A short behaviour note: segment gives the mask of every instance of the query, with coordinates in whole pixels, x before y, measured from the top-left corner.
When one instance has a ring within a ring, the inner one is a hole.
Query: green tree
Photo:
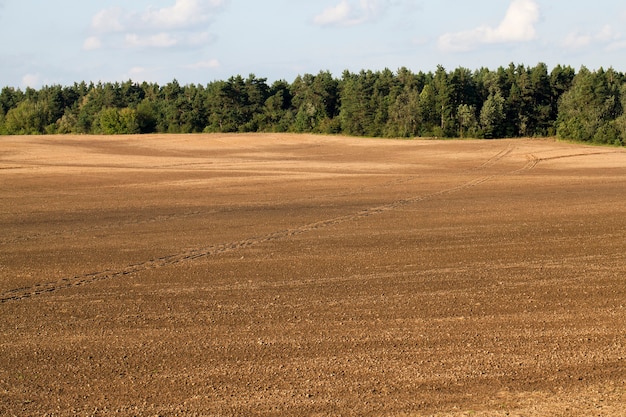
[[[622,110],[622,114],[616,118],[613,124],[617,132],[618,137],[612,142],[617,145],[626,145],[626,83],[623,83],[620,89],[620,97]]]
[[[239,75],[231,78],[225,82],[220,82],[213,86],[207,100],[207,108],[209,116],[209,121],[206,131],[230,132],[243,131],[257,131],[265,111],[265,104],[270,95],[270,90],[264,78],[258,79],[252,74],[245,80]]]
[[[612,143],[619,139],[619,131],[610,125],[622,114],[619,89],[619,80],[612,70],[608,72],[601,69],[593,73],[583,66],[573,80],[571,89],[563,94],[559,106],[559,111],[557,133],[559,137],[581,141],[607,143]]]
[[[245,81],[245,89],[242,97],[243,103],[243,115],[244,121],[243,125],[239,127],[240,131],[254,132],[260,130],[264,123],[264,118],[265,102],[269,97],[270,89],[266,82],[267,78],[257,78],[254,74],[250,74]]]
[[[449,77],[450,100],[452,108],[450,114],[455,118],[454,122],[449,122],[451,126],[456,126],[457,129],[452,136],[476,135],[476,119],[475,110],[482,102],[480,98],[477,83],[471,71],[466,68],[459,67],[452,72]],[[458,111],[463,111],[463,114],[459,114]],[[465,123],[465,125],[460,124]]]
[[[18,103],[17,107],[10,109],[5,116],[4,124],[6,132],[11,135],[18,135],[43,134],[48,123],[49,116],[46,107],[41,103],[28,99]]]
[[[466,104],[459,105],[457,110],[457,114],[459,129],[459,137],[476,137],[479,135],[478,124],[475,106]]]
[[[64,114],[61,118],[57,120],[56,125],[56,133],[61,134],[66,134],[73,133],[77,131],[77,117],[75,112],[68,108],[67,107]]]
[[[574,78],[576,74],[575,70],[570,66],[564,66],[558,65],[553,68],[550,74],[551,102],[551,114],[550,118],[554,123],[558,117],[558,106],[561,96],[570,89]]]
[[[339,116],[341,123],[341,129],[344,134],[356,136],[364,136],[373,130],[372,126],[375,111],[372,107],[372,97],[376,75],[371,71],[362,71],[358,74],[351,73],[348,71],[344,71],[341,83],[341,104]]]
[[[117,134],[121,133],[121,122],[120,117],[119,110],[115,108],[105,108],[98,113],[96,120],[96,125],[95,130],[97,133],[101,133],[109,135]]]
[[[5,116],[1,111],[0,114],[0,135],[7,135],[8,133],[5,123]]]
[[[315,76],[310,74],[306,74],[297,77],[291,85],[290,92],[293,100],[291,100],[296,116],[293,130],[297,132],[310,132],[315,130],[324,117],[326,117],[323,99],[314,88]]]
[[[0,114],[5,115],[7,114],[9,110],[16,107],[23,99],[23,93],[19,90],[17,90],[11,87],[3,87],[0,93]]]
[[[135,134],[140,133],[137,117],[137,110],[127,107],[120,110],[119,109],[119,113],[121,128],[120,134]]]
[[[143,100],[145,97],[145,92],[143,88],[138,84],[128,80],[120,85],[120,93],[122,105],[126,107],[136,108]]]
[[[291,83],[279,81],[269,87],[265,79],[251,74],[246,78],[237,76],[203,85],[182,85],[176,80],[161,86],[155,83],[76,83],[67,87],[56,85],[20,90],[5,86],[0,92],[0,134],[91,133],[108,133],[279,131],[338,133],[360,136],[387,136],[400,137],[423,136],[482,136],[486,137],[552,135],[582,141],[622,144],[626,141],[624,74],[611,69],[590,71],[584,67],[577,73],[570,67],[556,66],[550,73],[544,62],[532,67],[512,64],[494,71],[484,68],[474,71],[460,67],[448,73],[441,65],[433,72],[413,73],[405,67],[395,73],[387,69],[375,72],[363,70],[357,73],[344,72],[338,80],[327,71],[299,76]]]
[[[158,122],[157,117],[158,114],[155,103],[148,99],[144,99],[142,102],[137,105],[136,112],[136,120],[137,126],[139,133],[153,133],[157,131],[157,126]]]
[[[420,92],[418,104],[418,120],[422,123],[422,127],[420,130],[420,135],[426,135],[441,136],[444,134],[440,129],[440,117],[437,111],[437,103],[435,91],[431,83],[425,85],[421,92]],[[435,133],[435,126],[438,129]]]
[[[386,125],[389,118],[389,111],[401,89],[397,79],[391,70],[386,68],[382,71],[374,74],[375,78],[373,85],[372,94],[370,98],[370,107],[373,113],[371,123],[366,135],[370,136],[379,137],[384,135]]]
[[[480,122],[485,138],[497,138],[502,136],[505,119],[504,105],[505,101],[499,91],[495,91],[497,92],[490,94],[488,98],[483,105],[480,114]]]
[[[261,127],[263,131],[285,132],[289,130],[293,122],[293,112],[289,109],[291,108],[292,96],[290,90],[290,85],[284,80],[274,81],[269,91],[269,96],[265,102],[263,112],[263,123]]]
[[[419,95],[416,89],[407,83],[402,91],[396,98],[389,108],[389,115],[386,127],[386,136],[395,137],[409,137],[418,135],[419,129]]]
[[[115,108],[105,108],[98,114],[96,126],[96,132],[109,135],[126,134],[132,134],[139,133],[139,126],[137,122],[137,114],[136,110],[128,108],[119,109]]]
[[[552,131],[554,122],[552,118],[552,90],[547,65],[543,63],[539,63],[533,68],[529,70],[529,76],[531,96],[526,98],[526,104],[524,108],[526,112],[524,115],[529,121],[529,125],[523,135],[546,135]]]
[[[311,132],[333,133],[337,130],[333,123],[333,119],[339,114],[339,84],[328,71],[324,72],[323,71],[315,75],[308,74],[296,77],[290,88],[291,100],[296,117],[294,126],[294,130],[300,132]]]
[[[433,86],[435,90],[436,102],[436,110],[440,123],[439,125],[441,136],[450,137],[454,137],[458,130],[456,126],[456,120],[454,104],[454,91],[450,82],[450,78],[443,66],[439,65],[434,75],[433,82]]]

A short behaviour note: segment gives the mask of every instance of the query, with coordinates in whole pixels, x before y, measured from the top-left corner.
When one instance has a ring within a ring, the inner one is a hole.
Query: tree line
[[[4,87],[0,93],[0,134],[116,134],[224,132],[303,132],[378,137],[463,137],[486,138],[540,136],[555,136],[579,141],[626,145],[626,80],[624,74],[611,69],[590,70],[582,66],[578,72],[571,67],[558,65],[549,71],[546,64],[540,63],[533,67],[512,64],[493,70],[483,68],[473,71],[462,67],[449,71],[440,65],[434,72],[413,72],[408,69],[352,72],[345,70],[339,79],[327,71],[299,76],[291,83],[281,80],[268,84],[266,78],[236,76],[202,85],[181,85],[175,80],[162,86],[155,83],[116,82],[45,86],[39,89]]]

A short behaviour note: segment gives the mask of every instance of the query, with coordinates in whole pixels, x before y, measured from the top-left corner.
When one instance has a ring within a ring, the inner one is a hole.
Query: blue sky
[[[252,73],[271,82],[282,78],[290,82],[299,74],[329,70],[338,78],[345,69],[352,71],[408,68],[414,71],[434,71],[439,63],[449,70],[459,67],[493,69],[513,63],[531,66],[543,61],[551,68],[557,64],[596,69],[602,66],[626,72],[626,2],[614,0],[581,1],[577,0],[398,0],[194,0],[0,0],[0,86],[31,87],[54,84],[68,85],[78,81],[153,81],[162,84],[175,78],[182,83],[206,83],[239,74],[245,76]]]

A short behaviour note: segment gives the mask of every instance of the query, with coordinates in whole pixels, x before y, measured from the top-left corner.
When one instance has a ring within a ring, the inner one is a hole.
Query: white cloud
[[[225,0],[176,0],[174,6],[157,9],[151,9],[141,15],[141,19],[150,26],[163,29],[174,28],[182,28],[209,21],[225,4]]]
[[[125,46],[133,48],[134,47],[148,47],[165,48],[174,46],[178,44],[178,40],[173,37],[167,33],[161,33],[153,35],[147,36],[141,36],[133,33],[125,35]]]
[[[22,78],[22,85],[25,87],[30,87],[35,88],[33,87],[38,87],[41,82],[40,80],[40,76],[37,74],[25,74]]]
[[[620,38],[621,36],[620,34],[613,29],[611,25],[605,25],[602,29],[597,35],[597,39],[600,41],[612,41]]]
[[[218,68],[222,65],[220,63],[217,59],[210,59],[212,60],[198,62],[190,65],[186,66],[186,68],[193,69],[213,69]]]
[[[596,33],[586,33],[574,32],[569,34],[565,39],[562,45],[570,49],[579,49],[587,47],[594,44],[603,43],[608,43],[607,48],[611,50],[621,49],[622,37],[619,33],[615,31],[611,25],[605,25],[601,30]]]
[[[341,0],[337,5],[327,8],[313,18],[313,23],[320,26],[341,26],[345,27],[358,25],[364,23],[377,19],[391,6],[402,2],[392,0],[360,0],[356,7],[353,2],[346,0]]]
[[[84,41],[83,45],[83,49],[86,50],[94,50],[102,48],[102,44],[101,39],[95,36],[91,36],[93,37],[89,37]]]
[[[124,30],[124,25],[122,21],[125,12],[120,7],[114,7],[116,8],[105,9],[98,12],[92,19],[91,25],[94,30],[98,32],[118,32]]]
[[[99,49],[106,46],[131,48],[142,47],[164,48],[177,45],[198,46],[210,42],[215,39],[206,29],[211,20],[225,7],[229,0],[173,0],[173,5],[161,8],[150,8],[140,11],[134,11],[119,7],[115,7],[101,10],[92,17],[91,30],[93,34],[84,41],[83,48],[87,50]],[[101,35],[97,37],[92,35]]]
[[[474,49],[481,44],[487,44],[521,42],[530,41],[536,38],[536,34],[535,25],[539,19],[539,7],[536,0],[512,0],[510,5],[503,19],[496,28],[485,25],[479,27],[472,30],[445,34],[439,37],[438,43],[440,50],[451,52],[469,51]]]
[[[134,75],[140,75],[145,73],[147,68],[143,67],[135,66],[137,67],[133,67],[129,70],[129,74]]]
[[[622,40],[611,43],[604,49],[608,52],[618,51],[619,50],[626,49],[626,40]]]
[[[199,46],[206,45],[212,43],[216,40],[216,36],[208,32],[200,32],[196,33],[191,33],[187,36],[186,41],[187,44],[193,46]]]
[[[349,3],[344,0],[335,6],[327,8],[320,14],[314,17],[314,23],[318,25],[324,26],[329,25],[340,25],[348,19],[351,12],[351,7]]]
[[[592,41],[592,36],[588,35],[582,35],[578,33],[570,33],[565,39],[563,43],[565,47],[572,49],[576,49],[584,47],[589,45]]]

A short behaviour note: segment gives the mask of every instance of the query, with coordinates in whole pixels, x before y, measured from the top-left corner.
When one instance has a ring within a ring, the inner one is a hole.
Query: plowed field
[[[257,134],[221,135],[102,137],[0,137],[0,415],[35,416],[308,416],[626,416],[626,151],[546,140],[450,141],[405,141],[336,137]]]

